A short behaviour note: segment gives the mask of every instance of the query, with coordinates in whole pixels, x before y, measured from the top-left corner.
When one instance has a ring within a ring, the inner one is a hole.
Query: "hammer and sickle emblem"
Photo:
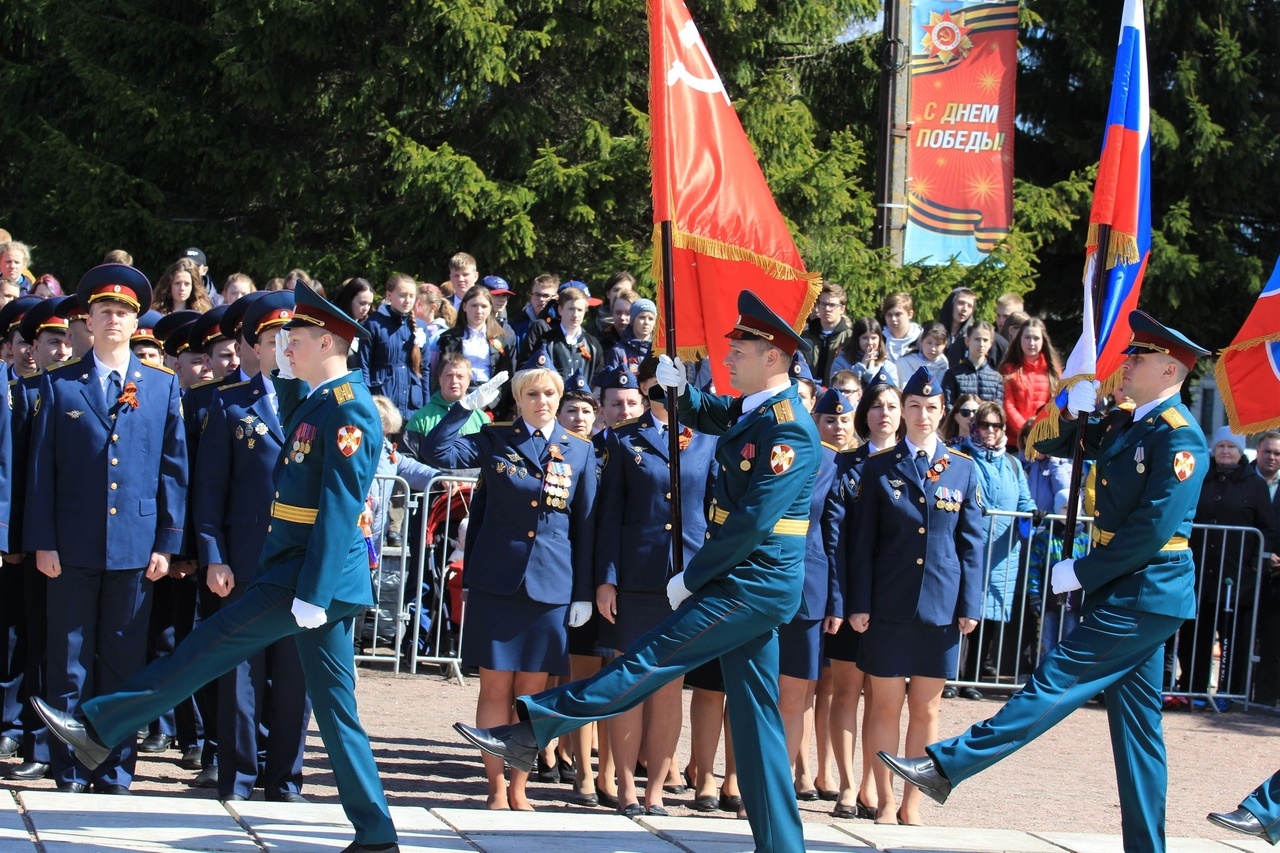
[[[667,84],[669,88],[679,82],[683,82],[695,90],[709,94],[721,93],[727,105],[731,106],[731,101],[706,49],[695,24],[689,19],[679,31],[679,41],[686,48],[694,47],[713,76],[709,78],[698,77],[691,73],[680,59],[674,59],[667,74]]]

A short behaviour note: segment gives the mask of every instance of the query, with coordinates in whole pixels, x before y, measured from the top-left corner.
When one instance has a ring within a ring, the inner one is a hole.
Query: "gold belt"
[[[781,519],[772,527],[772,532],[781,535],[795,535],[802,536],[806,535],[809,527],[809,519]],[[726,522],[730,515],[729,511],[717,507],[712,510],[711,519],[714,523],[722,525]]]
[[[1180,536],[1174,536],[1161,547],[1160,551],[1176,551],[1189,549],[1189,541],[1186,537]],[[1110,543],[1114,536],[1114,532],[1103,530],[1095,526],[1091,531],[1091,538],[1094,543],[1098,545],[1104,546]]]
[[[317,518],[318,510],[314,508],[306,508],[281,503],[277,501],[272,503],[270,513],[273,518],[301,524],[314,524]]]

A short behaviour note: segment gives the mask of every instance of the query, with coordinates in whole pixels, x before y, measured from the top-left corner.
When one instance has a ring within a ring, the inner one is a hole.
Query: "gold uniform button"
[[[118,463],[118,459],[114,458],[110,459],[110,464],[114,466],[119,464]]]
[[[921,535],[926,533],[926,528],[922,527],[920,527],[918,531]]]
[[[672,524],[668,523],[664,525],[664,529],[668,531],[672,529]]]
[[[534,473],[533,471],[533,477],[539,480],[541,476],[540,473],[535,471]]]
[[[1096,509],[1093,514],[1095,518],[1096,517],[1100,517],[1100,511],[1096,511]]]
[[[118,486],[118,484],[114,482],[110,484],[110,489],[113,490],[117,490]]]
[[[530,531],[526,534],[528,538],[533,538],[535,534],[534,531]]]
[[[278,491],[274,493],[275,500],[280,498],[280,494]]]
[[[919,503],[924,504],[925,502],[925,498],[923,497],[921,497],[917,500],[919,500]]]
[[[117,508],[113,507],[109,509],[109,514],[113,516],[117,514]]]
[[[672,499],[671,498],[671,493],[669,492],[665,494],[665,498],[668,500]]]
[[[112,442],[117,442],[119,438],[118,434],[114,434],[110,437]]]
[[[1106,479],[1102,479],[1101,481],[1101,485],[1106,486],[1108,485],[1108,481]]]
[[[272,530],[272,525],[269,525],[267,529],[268,532],[270,533]]]
[[[709,540],[711,537],[713,535],[709,532],[708,531],[705,535],[705,538]]]
[[[534,500],[535,501],[531,501],[531,507],[535,507],[535,509],[538,505],[538,501]]]
[[[923,565],[925,563],[924,562],[923,558],[917,558],[916,562],[918,566],[919,565]]]

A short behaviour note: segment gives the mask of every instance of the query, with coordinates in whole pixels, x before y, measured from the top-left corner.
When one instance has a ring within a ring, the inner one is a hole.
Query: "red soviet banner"
[[[944,0],[918,0],[912,7],[910,124],[908,158],[908,219],[903,260],[943,265],[953,258],[964,264],[979,264],[1007,234],[1012,217],[1013,154],[1018,10],[1017,0],[1006,0],[977,4]]]
[[[719,392],[730,391],[721,360],[728,347],[724,335],[736,322],[738,292],[749,289],[798,330],[810,314],[820,288],[821,275],[806,272],[801,256],[778,209],[748,139],[691,16],[681,0],[650,0],[651,114],[654,222],[672,222],[674,253],[673,273],[679,352],[682,357],[708,356]],[[662,288],[661,250],[655,226],[655,276]],[[660,337],[666,323],[658,323]]]

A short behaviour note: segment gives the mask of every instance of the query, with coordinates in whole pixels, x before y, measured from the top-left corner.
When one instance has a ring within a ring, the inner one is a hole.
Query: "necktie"
[[[740,397],[735,399],[730,403],[729,412],[730,425],[734,424],[743,415],[743,399]]]
[[[925,479],[930,466],[929,456],[923,449],[917,450],[916,455],[914,460],[916,469],[922,484]]]
[[[108,375],[108,379],[105,392],[106,396],[106,403],[108,410],[117,404],[122,393],[123,387],[118,373],[111,371]]]
[[[541,430],[535,430],[532,435],[532,442],[534,453],[540,461],[546,452],[547,442]]]

